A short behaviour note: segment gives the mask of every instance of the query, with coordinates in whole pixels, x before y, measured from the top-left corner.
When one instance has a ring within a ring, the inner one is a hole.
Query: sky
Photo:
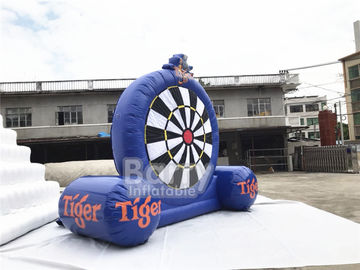
[[[245,1],[241,0],[203,1],[168,1],[105,0],[101,1],[85,0],[52,1],[24,0],[1,0],[0,17],[0,81],[19,81],[112,78],[135,78],[158,69],[175,53],[185,53],[196,76],[226,75],[269,74],[277,73],[281,70],[330,62],[355,52],[353,22],[360,19],[360,0],[325,0],[277,1],[261,0]],[[317,95],[326,95],[330,98],[339,98],[344,91],[341,63],[317,68],[291,71],[300,74],[300,87],[292,96]],[[316,87],[310,85],[321,85]]]

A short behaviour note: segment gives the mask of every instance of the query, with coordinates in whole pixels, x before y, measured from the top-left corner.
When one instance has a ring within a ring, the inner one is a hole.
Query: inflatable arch
[[[61,223],[75,233],[107,241],[123,246],[134,246],[146,242],[156,228],[164,226],[217,210],[226,209],[243,211],[248,209],[256,199],[258,189],[256,177],[249,168],[241,166],[216,166],[218,154],[219,135],[216,117],[211,101],[202,86],[193,77],[185,55],[178,54],[169,59],[169,63],[164,65],[162,70],[148,74],[134,81],[122,94],[115,109],[111,133],[111,138],[114,160],[119,176],[93,176],[81,177],[70,184],[64,191],[59,201],[59,212]]]

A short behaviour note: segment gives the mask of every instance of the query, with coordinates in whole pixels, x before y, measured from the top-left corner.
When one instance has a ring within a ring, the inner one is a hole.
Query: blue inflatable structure
[[[218,155],[219,135],[216,116],[211,101],[200,83],[192,77],[191,68],[187,63],[187,56],[178,54],[169,59],[169,63],[164,65],[162,70],[148,74],[134,81],[123,93],[118,102],[114,113],[111,134],[112,149],[115,163],[119,176],[86,176],[73,181],[63,192],[59,201],[59,214],[61,222],[74,233],[107,241],[123,246],[134,246],[146,242],[156,228],[185,220],[203,214],[223,209],[242,211],[248,210],[255,200],[258,192],[256,177],[249,168],[242,166],[216,166]]]

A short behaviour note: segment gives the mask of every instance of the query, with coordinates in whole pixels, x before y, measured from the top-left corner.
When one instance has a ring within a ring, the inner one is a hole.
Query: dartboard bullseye
[[[150,105],[147,116],[144,135],[148,159],[152,168],[161,181],[173,188],[188,188],[196,184],[204,175],[209,164],[212,152],[212,130],[208,113],[203,103],[193,91],[182,87],[173,86],[166,89],[153,99]]]
[[[183,139],[185,144],[190,145],[193,141],[193,133],[190,129],[186,129],[183,134]]]

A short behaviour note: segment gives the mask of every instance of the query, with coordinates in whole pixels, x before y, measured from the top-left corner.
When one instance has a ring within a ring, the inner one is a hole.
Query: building
[[[318,118],[318,114],[323,108],[327,104],[327,100],[326,96],[304,96],[300,97],[289,97],[285,98],[285,107],[286,115],[291,116],[296,116],[300,118],[300,125],[303,127],[308,127],[308,129],[290,133],[289,138],[295,137],[298,139],[320,139],[319,123]]]
[[[355,53],[339,59],[343,64],[344,83],[345,89],[345,97],[347,109],[348,116],[348,120],[349,134],[350,141],[360,140],[360,51]]]
[[[350,141],[360,140],[360,21],[356,21],[354,24],[355,50],[355,53],[349,55],[339,59],[343,65],[343,70],[345,93],[345,97],[347,109],[348,122],[349,134]]]
[[[6,127],[15,129],[18,134],[18,143],[32,147],[32,160],[38,162],[55,162],[73,160],[112,158],[110,143],[109,137],[99,135],[110,132],[112,116],[117,101],[122,92],[134,79],[115,79],[111,80],[85,80],[0,83],[0,112],[6,120]],[[298,74],[286,74],[200,77],[196,78],[204,87],[211,99],[218,117],[218,122],[220,133],[220,159],[225,158],[224,164],[245,164],[249,157],[249,150],[275,148],[287,148],[287,134],[300,126],[299,116],[286,116],[284,110],[284,94],[295,89],[298,84]]]

